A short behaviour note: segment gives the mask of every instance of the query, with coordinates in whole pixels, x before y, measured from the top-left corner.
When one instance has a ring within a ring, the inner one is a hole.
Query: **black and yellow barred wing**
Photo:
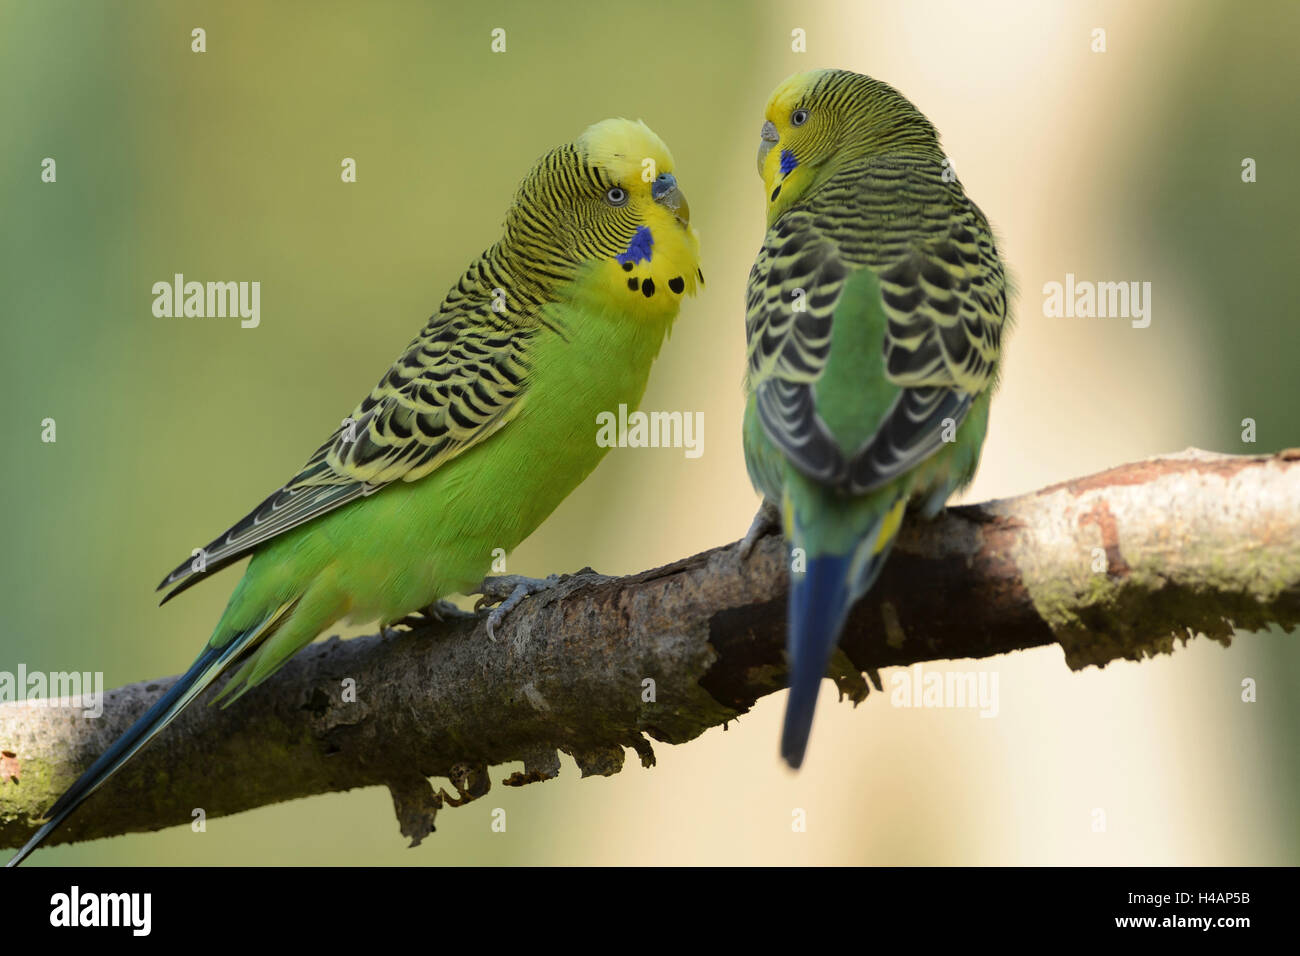
[[[494,299],[472,303],[457,295],[463,282],[363,401],[292,479],[203,549],[204,571],[195,573],[190,560],[179,566],[158,586],[173,587],[165,601],[271,539],[396,481],[420,479],[457,455],[492,436],[517,414],[528,389],[529,344],[542,323],[535,303],[523,317],[493,310]]]
[[[961,423],[973,398],[992,384],[1007,310],[1006,280],[987,221],[955,182],[944,182],[938,169],[924,159],[876,158],[846,167],[820,187],[812,198],[787,210],[769,230],[750,276],[747,301],[748,379],[765,432],[797,468],[815,480],[857,495],[879,488],[941,448],[944,419]],[[833,322],[852,318],[855,308],[883,308],[888,326],[882,345],[886,378],[901,389],[891,408],[862,412],[879,416],[873,434],[857,448],[842,448],[817,409],[815,387],[828,363]],[[880,301],[861,304],[843,301],[846,283],[862,269],[870,269],[877,279]]]

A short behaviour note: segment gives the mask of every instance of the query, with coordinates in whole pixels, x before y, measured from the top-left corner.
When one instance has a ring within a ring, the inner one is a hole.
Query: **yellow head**
[[[842,70],[822,69],[792,75],[775,88],[766,107],[758,154],[758,167],[766,192],[769,224],[838,168],[843,162],[876,154],[923,151],[942,159],[935,128],[908,100],[890,86],[866,76]]]
[[[695,293],[699,277],[698,236],[690,224],[690,209],[676,179],[672,155],[664,143],[644,122],[610,118],[590,127],[574,142],[551,151],[538,162],[520,188],[507,221],[507,240],[558,275],[593,274],[595,291],[603,301],[639,314],[675,314],[682,296]]]

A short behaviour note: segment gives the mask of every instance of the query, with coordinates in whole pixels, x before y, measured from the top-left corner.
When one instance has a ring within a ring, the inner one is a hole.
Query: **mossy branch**
[[[53,837],[54,844],[189,823],[196,807],[213,817],[308,795],[385,784],[393,796],[402,832],[416,844],[432,831],[436,810],[481,796],[489,787],[489,767],[520,760],[525,768],[501,781],[512,787],[556,776],[559,750],[572,754],[584,775],[617,773],[630,747],[647,767],[654,763],[651,739],[680,744],[747,711],[758,698],[783,688],[786,552],[779,538],[767,537],[741,562],[736,543],[626,578],[608,578],[585,569],[514,609],[494,644],[487,638],[481,617],[432,622],[405,633],[321,642],[303,651],[283,671],[230,708],[194,706],[97,793]],[[1300,623],[1300,449],[1269,456],[1224,456],[1193,452],[1131,464],[1010,499],[951,509],[933,521],[908,524],[878,585],[852,614],[837,662],[837,683],[856,700],[868,691],[862,674],[921,661],[983,657],[1059,642],[1072,669],[1166,652],[1196,632],[1227,644],[1233,632]],[[102,718],[84,720],[78,711],[19,703],[0,705],[0,846],[20,846],[58,794],[171,684],[166,679],[125,686],[107,694]],[[448,777],[456,794],[432,787],[430,777]],[[355,680],[355,702],[344,693],[347,679]]]

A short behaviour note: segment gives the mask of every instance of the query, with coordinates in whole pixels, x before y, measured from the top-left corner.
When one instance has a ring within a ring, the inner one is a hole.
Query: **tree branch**
[[[424,624],[411,632],[318,643],[302,651],[282,672],[229,709],[194,705],[61,827],[50,842],[69,842],[190,822],[195,807],[213,817],[317,793],[381,784],[390,787],[402,831],[416,844],[433,829],[435,811],[487,793],[489,766],[521,760],[525,767],[502,782],[515,786],[556,776],[559,750],[572,754],[584,775],[616,773],[629,746],[647,767],[655,761],[649,738],[679,744],[737,716],[785,685],[786,552],[778,537],[767,537],[742,564],[735,543],[622,579],[581,571],[513,610],[493,644],[479,618]],[[836,664],[840,688],[858,700],[868,691],[861,673],[888,666],[940,659],[982,657],[1059,642],[1071,669],[1168,652],[1198,631],[1226,644],[1234,631],[1300,624],[1300,448],[1269,456],[1234,457],[1194,452],[1135,463],[1010,499],[951,509],[932,522],[914,520],[906,527],[879,583],[851,616]],[[107,694],[102,719],[28,702],[0,705],[0,846],[20,846],[57,795],[172,683],[168,679],[129,685]],[[434,776],[450,777],[455,795],[430,786]],[[355,679],[356,702],[345,701],[343,681]]]

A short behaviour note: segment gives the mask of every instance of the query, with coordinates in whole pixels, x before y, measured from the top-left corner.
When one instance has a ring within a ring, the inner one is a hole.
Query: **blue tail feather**
[[[73,811],[150,740],[160,732],[200,693],[207,687],[246,646],[254,631],[247,633],[219,648],[207,647],[186,673],[157,701],[102,755],[93,763],[53,805],[46,815],[47,820],[8,863],[7,867],[16,866],[44,841]]]
[[[790,691],[785,715],[780,754],[792,768],[798,768],[803,760],[810,732],[819,690],[852,602],[849,580],[853,554],[809,556],[805,573],[791,575],[788,622],[788,654],[790,666]]]

